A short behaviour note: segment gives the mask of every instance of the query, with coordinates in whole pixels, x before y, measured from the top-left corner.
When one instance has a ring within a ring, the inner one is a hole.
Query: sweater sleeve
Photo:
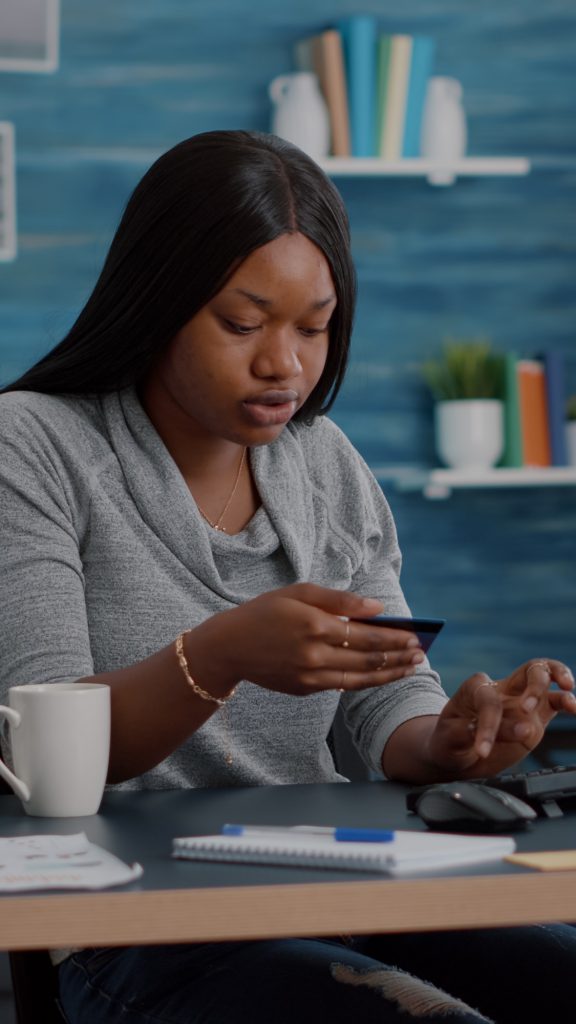
[[[10,399],[17,396],[7,395],[0,404],[0,614],[0,686],[3,701],[9,686],[34,682],[67,681],[93,674],[84,592],[84,581],[77,533],[67,486],[49,437],[38,428],[33,415]]]
[[[347,693],[342,702],[344,716],[358,750],[372,771],[382,773],[382,755],[388,739],[401,724],[415,717],[440,714],[448,699],[437,675],[426,658],[414,671],[410,677],[372,689]],[[363,553],[362,561],[355,573],[351,589],[360,594],[376,597],[383,602],[385,614],[410,615],[410,611],[400,585],[401,557],[393,515],[380,487],[361,458],[354,452],[354,473],[362,502],[364,531],[362,539]]]

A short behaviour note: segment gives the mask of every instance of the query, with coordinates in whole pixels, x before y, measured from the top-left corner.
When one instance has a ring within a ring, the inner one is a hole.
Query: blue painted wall
[[[62,60],[56,75],[0,75],[0,118],[16,123],[20,255],[15,263],[0,265],[0,377],[6,382],[59,339],[90,292],[127,195],[155,156],[182,138],[210,128],[269,128],[268,81],[291,68],[294,42],[349,13],[377,13],[384,31],[429,32],[437,41],[436,72],[454,75],[463,83],[471,154],[529,156],[535,163],[527,179],[463,179],[452,189],[433,189],[421,180],[391,179],[338,182],[350,212],[360,284],[360,299],[350,376],[333,414],[372,464],[433,461],[430,408],[417,371],[422,358],[438,348],[444,335],[489,335],[499,347],[527,354],[557,346],[567,354],[570,390],[576,391],[576,8],[574,0],[404,0],[400,18],[397,3],[344,0],[292,0],[283,4],[260,0],[62,0]],[[450,624],[437,646],[436,662],[450,688],[474,668],[501,675],[530,655],[554,655],[576,663],[576,489],[553,489],[462,493],[438,504],[388,489],[405,555],[404,585],[415,612],[446,615]]]

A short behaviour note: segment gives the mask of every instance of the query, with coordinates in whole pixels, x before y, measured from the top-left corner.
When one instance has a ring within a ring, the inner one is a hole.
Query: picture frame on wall
[[[0,0],[0,72],[53,72],[59,65],[60,0]]]

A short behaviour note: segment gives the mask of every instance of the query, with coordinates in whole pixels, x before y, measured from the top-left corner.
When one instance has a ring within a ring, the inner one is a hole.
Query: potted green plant
[[[576,394],[572,394],[568,399],[566,405],[566,444],[568,463],[576,467]]]
[[[436,449],[441,461],[452,468],[467,471],[482,470],[495,466],[502,454],[504,443],[504,404],[503,400],[504,366],[502,356],[496,353],[487,339],[445,339],[440,356],[423,364],[422,373],[435,401],[435,429]]]

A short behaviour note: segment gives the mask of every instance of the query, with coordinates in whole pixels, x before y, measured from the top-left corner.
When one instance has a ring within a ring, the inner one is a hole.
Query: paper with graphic
[[[101,889],[127,884],[141,877],[144,869],[137,863],[129,865],[99,846],[90,843],[84,832],[70,835],[40,835],[0,838],[0,892],[8,892],[61,889]]]

